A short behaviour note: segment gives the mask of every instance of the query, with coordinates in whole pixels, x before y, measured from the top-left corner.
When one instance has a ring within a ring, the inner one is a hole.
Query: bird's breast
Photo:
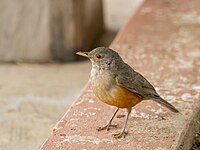
[[[105,103],[121,108],[130,108],[140,102],[140,99],[134,94],[123,87],[119,86],[116,82],[115,77],[111,72],[107,71],[108,72],[93,72],[93,76],[91,73],[91,82],[94,93],[99,99]]]
[[[109,95],[111,89],[114,87],[116,83],[115,84],[115,79],[114,74],[113,76],[110,72],[104,71],[106,72],[97,72],[93,71],[95,72],[91,72],[91,81],[93,89],[95,94],[98,92],[99,93],[101,93],[105,95]]]

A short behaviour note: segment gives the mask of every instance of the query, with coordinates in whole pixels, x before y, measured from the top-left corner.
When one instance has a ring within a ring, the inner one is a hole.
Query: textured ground
[[[108,132],[104,131],[100,132],[96,131],[96,127],[101,126],[110,118],[110,114],[114,111],[114,108],[107,106],[96,99],[89,84],[73,106],[67,113],[58,123],[55,127],[50,137],[45,143],[42,148],[45,150],[54,149],[86,149],[138,149],[161,150],[178,149],[189,150],[194,142],[194,137],[197,137],[199,133],[199,107],[200,109],[199,96],[200,83],[199,76],[199,59],[200,55],[199,46],[199,14],[200,12],[198,8],[199,1],[191,1],[191,3],[183,3],[183,0],[171,1],[167,0],[163,1],[158,1],[150,0],[145,2],[136,14],[130,20],[117,36],[110,46],[119,52],[123,59],[137,71],[143,74],[155,87],[158,93],[175,106],[182,113],[176,114],[169,111],[152,101],[146,101],[139,104],[133,108],[128,124],[129,128],[129,133],[126,138],[117,140],[112,138],[111,134],[118,131],[122,126],[123,118],[116,118],[113,123],[118,123],[119,127]]]
[[[55,124],[63,115],[66,111],[70,105],[76,98],[79,94],[83,87],[87,81],[89,76],[90,65],[88,61],[86,62],[71,63],[65,64],[43,64],[39,65],[31,64],[0,64],[0,115],[1,113],[0,122],[0,150],[24,149],[29,150],[38,149],[40,145],[49,135],[52,129]],[[81,72],[81,78],[79,77]]]

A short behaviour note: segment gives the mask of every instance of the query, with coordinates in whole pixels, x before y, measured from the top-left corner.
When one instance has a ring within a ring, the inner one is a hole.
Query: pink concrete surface
[[[113,149],[128,150],[155,150],[188,149],[191,147],[194,135],[200,130],[199,118],[200,114],[200,59],[200,17],[200,1],[175,0],[177,1],[169,0],[156,1],[154,0],[146,0],[136,14],[130,18],[129,22],[122,28],[110,47],[116,50],[122,57],[125,61],[142,74],[156,87],[158,93],[180,110],[180,114],[173,113],[153,101],[146,101],[139,104],[133,108],[128,123],[129,134],[123,139],[117,139],[113,138],[112,133],[120,131],[125,117],[119,118],[115,118],[113,123],[119,124],[118,128],[99,132],[95,129],[99,126],[105,125],[113,112],[115,108],[107,105],[96,99],[92,91],[89,83],[78,98],[52,131],[51,135],[40,149],[47,150],[69,150]],[[124,114],[125,110],[120,110],[119,114]]]

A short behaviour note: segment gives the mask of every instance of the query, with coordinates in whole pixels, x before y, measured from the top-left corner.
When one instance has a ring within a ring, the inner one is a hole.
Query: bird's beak
[[[90,52],[78,52],[75,54],[85,57],[89,58],[88,57],[88,53]]]

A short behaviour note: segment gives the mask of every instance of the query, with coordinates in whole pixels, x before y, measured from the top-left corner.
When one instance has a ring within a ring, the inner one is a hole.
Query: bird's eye
[[[101,58],[103,57],[99,54],[96,54],[96,58],[100,59]]]

